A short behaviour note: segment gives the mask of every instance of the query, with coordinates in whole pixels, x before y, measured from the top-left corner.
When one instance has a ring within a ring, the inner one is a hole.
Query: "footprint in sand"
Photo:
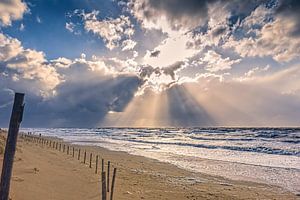
[[[33,170],[35,174],[39,172],[39,169],[35,167],[34,169],[33,167]]]
[[[24,180],[24,179],[16,176],[11,178],[13,179],[11,180],[18,182],[23,182]]]

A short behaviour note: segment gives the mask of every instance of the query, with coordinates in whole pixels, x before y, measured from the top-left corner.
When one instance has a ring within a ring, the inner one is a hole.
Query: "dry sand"
[[[100,173],[95,174],[95,162],[94,158],[91,170],[87,164],[83,164],[83,154],[81,154],[81,161],[77,161],[77,149],[81,147],[81,152],[87,149],[87,163],[89,160],[89,152],[100,156],[106,160],[110,160],[113,167],[117,167],[117,175],[114,199],[119,200],[130,200],[141,199],[152,200],[166,199],[175,200],[187,199],[191,200],[196,199],[261,199],[299,199],[299,197],[280,188],[273,186],[249,182],[235,181],[203,174],[189,172],[172,165],[143,157],[131,155],[123,152],[110,151],[106,149],[98,147],[75,146],[75,158],[52,148],[31,142],[27,142],[23,139],[19,137],[17,150],[14,164],[10,195],[11,199],[16,200],[97,200],[101,199],[101,194]],[[3,135],[0,138],[0,147],[3,143]],[[1,153],[0,157],[1,169],[3,157]]]

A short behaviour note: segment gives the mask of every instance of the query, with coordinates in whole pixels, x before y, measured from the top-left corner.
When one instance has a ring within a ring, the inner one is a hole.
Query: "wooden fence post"
[[[95,174],[97,174],[98,170],[98,154],[96,157],[96,163],[95,170]]]
[[[84,153],[84,165],[86,162],[86,150]]]
[[[110,176],[109,178],[110,174],[110,161],[108,161],[107,170],[107,192],[109,192],[109,186],[110,178],[109,180]]]
[[[112,183],[111,187],[110,200],[113,200],[113,196],[114,188],[115,185],[116,171],[118,169],[114,168],[113,173]]]
[[[0,200],[7,200],[9,195],[10,182],[12,171],[14,157],[16,149],[17,140],[20,124],[22,122],[24,106],[24,94],[20,93],[16,93],[14,99],[13,109],[11,115],[8,133],[6,143],[4,156],[2,170],[0,188]]]
[[[101,175],[103,176],[101,176],[102,188],[102,200],[106,200],[106,173],[103,171]]]
[[[72,149],[72,157],[74,157],[74,146]]]
[[[90,153],[90,159],[89,168],[92,168],[92,153]]]
[[[80,160],[80,152],[81,150],[79,148],[78,153],[78,160]]]

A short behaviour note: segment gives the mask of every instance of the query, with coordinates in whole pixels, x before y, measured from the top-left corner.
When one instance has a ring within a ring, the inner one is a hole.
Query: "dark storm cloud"
[[[132,0],[132,4],[130,4],[134,7],[133,14],[140,20],[146,19],[152,21],[156,24],[159,20],[160,16],[165,16],[170,23],[170,26],[174,29],[179,29],[183,27],[190,28],[194,28],[200,25],[204,24],[207,19],[208,11],[208,4],[216,2],[219,0],[189,0],[185,1],[181,0],[163,0],[165,1],[157,0]]]
[[[291,18],[289,19],[295,21],[295,24],[294,29],[291,33],[292,36],[300,36],[300,1],[298,0],[280,0],[279,3],[279,5],[276,10],[276,14],[281,15],[281,16]]]
[[[119,76],[115,78],[109,78],[96,81],[87,82],[67,83],[63,84],[57,88],[57,96],[54,97],[45,101],[40,97],[31,94],[26,95],[26,105],[22,127],[96,127],[106,114],[110,111],[118,112],[122,111],[134,95],[141,83],[141,80],[135,76]],[[0,107],[0,126],[7,127],[10,112],[12,104],[11,103],[6,106]],[[6,103],[12,102],[13,96],[10,92],[5,91],[1,92],[1,99],[6,99],[5,101],[1,101],[2,106]]]
[[[209,18],[209,6],[217,5],[220,9],[225,8],[229,11],[231,15],[231,19],[243,19],[249,15],[256,7],[264,3],[268,3],[268,0],[246,0],[242,1],[238,0],[163,0],[165,1],[157,0],[132,0],[136,10],[132,12],[142,21],[145,17],[147,20],[151,20],[155,23],[159,23],[160,16],[165,16],[173,29],[179,29],[183,27],[191,29],[198,27],[205,26]]]
[[[207,9],[208,3],[213,3],[217,1],[218,0],[210,0],[212,1],[206,0],[190,0],[186,1],[178,0],[163,0],[165,1],[157,0],[149,0],[149,5],[158,10],[164,11],[168,13],[170,17],[175,18],[181,18],[187,16],[194,18],[195,17],[206,17],[207,15]]]

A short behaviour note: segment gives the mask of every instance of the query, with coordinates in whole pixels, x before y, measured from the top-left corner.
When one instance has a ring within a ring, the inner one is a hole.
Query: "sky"
[[[300,126],[300,1],[296,0],[163,0],[36,0],[0,0],[0,127],[7,127],[15,92],[25,93],[26,103],[22,127],[185,127],[208,126]]]

